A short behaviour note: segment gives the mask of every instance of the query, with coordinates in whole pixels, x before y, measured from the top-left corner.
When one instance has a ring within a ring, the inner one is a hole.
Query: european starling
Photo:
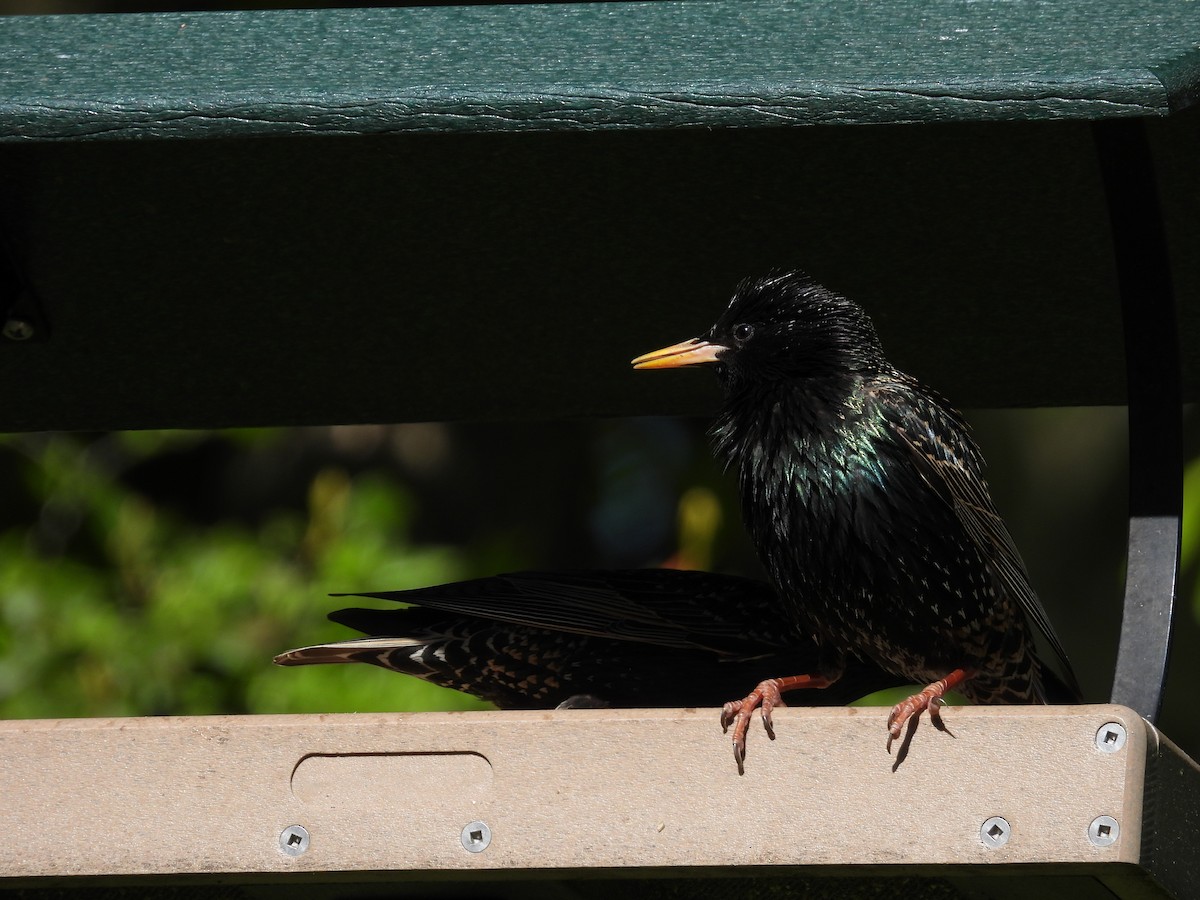
[[[927,708],[938,727],[943,693],[955,689],[977,704],[1079,701],[1079,686],[983,479],[983,460],[960,415],[915,379],[897,370],[885,357],[871,320],[859,306],[800,272],[779,272],[742,282],[720,320],[703,336],[638,357],[632,365],[646,369],[712,364],[727,396],[712,431],[715,454],[738,473],[744,522],[795,629],[814,635],[825,651],[817,670],[797,661],[791,669],[805,674],[764,680],[744,699],[723,706],[722,726],[734,725],[734,754],[741,769],[750,715],[759,705],[767,732],[782,691],[835,684],[851,660],[870,661],[905,681],[929,685],[893,708],[887,723],[889,749],[908,720]],[[1059,668],[1061,680],[1046,668],[1034,641],[1040,641]]]
[[[363,662],[408,674],[491,701],[501,708],[715,706],[747,684],[765,679],[785,665],[814,665],[819,651],[811,637],[797,633],[786,619],[773,588],[761,582],[702,572],[650,569],[624,571],[511,574],[414,590],[355,595],[415,604],[403,609],[344,609],[328,617],[373,637],[292,650],[274,659],[280,665]],[[898,682],[871,663],[856,664],[823,700],[838,706]]]

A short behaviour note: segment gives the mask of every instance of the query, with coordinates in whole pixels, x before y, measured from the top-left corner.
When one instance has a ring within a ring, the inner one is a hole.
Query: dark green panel
[[[865,4],[789,0],[617,3],[0,18],[0,139],[204,137],[325,133],[547,131],[640,127],[709,127],[1081,118],[1162,115],[1192,103],[1200,83],[1200,7],[1190,0],[1049,3],[1032,0],[940,0],[903,4]]]
[[[194,426],[707,412],[715,399],[714,379],[702,372],[646,373],[627,369],[633,355],[706,329],[739,279],[777,265],[799,265],[862,301],[875,315],[892,356],[964,406],[1114,403],[1123,399],[1124,368],[1110,245],[1090,130],[1084,123],[905,127],[401,137],[195,142],[97,142],[9,147],[3,151],[4,224],[54,326],[48,343],[0,343],[0,383],[20,387],[5,398],[0,429]],[[1195,167],[1186,165],[1200,116],[1167,120],[1155,139],[1173,152],[1172,239],[1180,247],[1196,246]],[[1181,287],[1195,288],[1195,253],[1179,261]],[[1194,303],[1185,303],[1189,358],[1194,356]]]
[[[869,306],[895,358],[964,406],[1114,403],[1124,399],[1124,371],[1109,233],[1089,124],[1060,120],[1150,113],[1183,320],[1189,395],[1196,396],[1200,113],[1165,116],[1190,104],[1200,82],[1200,5],[1184,0],[1153,5],[936,1],[913,8],[773,1],[0,18],[0,169],[0,227],[44,305],[53,333],[49,342],[0,342],[0,383],[9,386],[0,429],[196,426],[707,412],[716,398],[711,378],[691,372],[652,377],[626,368],[632,355],[705,329],[739,279],[777,265],[802,266]],[[918,121],[869,127],[733,128],[725,126]]]

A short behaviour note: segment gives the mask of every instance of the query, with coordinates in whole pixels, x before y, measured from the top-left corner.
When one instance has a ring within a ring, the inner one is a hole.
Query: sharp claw
[[[923,711],[928,711],[931,723],[940,730],[947,731],[941,717],[941,708],[945,705],[944,692],[973,675],[969,670],[958,669],[951,673],[947,678],[929,685],[921,691],[895,705],[888,718],[888,736],[887,747],[889,753],[893,741],[898,738],[905,725],[909,723],[915,728],[916,722]]]
[[[724,733],[727,733],[730,725],[734,722],[736,715],[740,708],[741,703],[728,702],[723,705],[720,722]]]
[[[744,773],[744,762],[746,751],[746,740],[754,709],[759,708],[764,728],[770,739],[775,740],[772,717],[772,710],[777,706],[786,706],[780,696],[781,692],[798,688],[823,688],[836,681],[836,677],[801,675],[778,679],[770,679],[760,682],[752,692],[743,699],[726,703],[722,706],[721,723],[723,732],[727,733],[730,725],[734,725],[733,741],[735,758],[740,774]]]
[[[930,702],[928,706],[929,716],[934,720],[940,721],[941,715],[941,709],[945,704],[945,700],[941,697],[935,697]]]
[[[770,708],[764,708],[762,711],[762,719],[764,728],[770,739],[774,740],[775,736]]]

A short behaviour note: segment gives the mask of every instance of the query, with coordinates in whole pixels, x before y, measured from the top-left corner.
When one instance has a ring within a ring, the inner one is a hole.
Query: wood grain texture
[[[0,723],[0,824],[7,846],[0,860],[0,884],[6,879],[107,874],[326,873],[706,867],[960,866],[989,868],[1044,863],[1071,865],[1102,877],[1142,863],[1142,792],[1151,732],[1124,707],[1096,706],[1061,708],[953,708],[943,714],[953,736],[921,724],[899,768],[883,748],[885,709],[785,709],[776,718],[776,742],[754,731],[746,775],[739,778],[713,709],[14,721]],[[1130,740],[1118,753],[1101,753],[1095,746],[1096,731],[1113,720],[1126,725]],[[1111,815],[1121,825],[1118,841],[1100,849],[1087,840],[1088,825],[1098,815]],[[279,833],[295,823],[309,830],[312,847],[296,858],[279,851]],[[481,853],[466,853],[459,838],[464,826],[479,819],[491,828],[491,845]],[[981,824],[1002,815],[1013,828],[1009,843],[991,850],[980,839]]]
[[[1015,120],[1165,115],[1194,103],[1200,76],[1200,12],[1191,0],[1053,3],[1034,0],[867,5],[781,0],[725,0],[721,2],[659,2],[42,17],[8,17],[0,23],[0,139],[37,140],[418,132],[482,132]]]

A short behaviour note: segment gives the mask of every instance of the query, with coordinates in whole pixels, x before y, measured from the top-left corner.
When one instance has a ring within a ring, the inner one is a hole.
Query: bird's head
[[[706,335],[640,356],[632,362],[635,368],[644,369],[715,364],[723,381],[730,387],[751,383],[798,380],[863,373],[876,373],[889,367],[870,319],[857,304],[824,287],[803,272],[778,272],[742,282],[725,311]]]

